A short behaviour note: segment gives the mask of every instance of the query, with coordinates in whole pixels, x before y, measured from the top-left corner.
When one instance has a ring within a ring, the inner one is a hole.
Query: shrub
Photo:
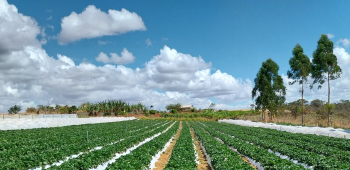
[[[108,113],[104,113],[103,116],[110,116],[112,114],[110,113],[106,112]]]
[[[171,113],[176,114],[178,113],[176,109],[172,109],[171,112]]]
[[[33,107],[29,107],[26,109],[26,113],[36,113],[37,110]]]
[[[155,110],[150,110],[149,114],[150,113],[152,115],[156,114],[157,111]]]
[[[167,117],[169,115],[164,111],[160,113],[160,117]]]
[[[193,113],[197,110],[195,108],[191,108],[191,112]]]
[[[9,115],[10,114],[16,114],[20,112],[21,110],[21,106],[18,106],[16,105],[12,107],[8,110]]]
[[[124,111],[123,115],[126,117],[128,117],[128,112]]]

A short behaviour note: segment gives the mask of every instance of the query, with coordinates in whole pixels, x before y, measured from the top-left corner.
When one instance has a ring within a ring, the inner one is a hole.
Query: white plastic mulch
[[[342,138],[350,139],[350,130],[346,130],[338,128],[333,128],[329,127],[325,128],[319,127],[312,127],[298,126],[278,125],[274,123],[269,123],[255,122],[244,120],[229,120],[225,119],[223,120],[219,120],[219,122],[224,122],[238,125],[254,127],[260,127],[273,129],[294,133],[313,134],[326,136]]]
[[[0,130],[8,130],[27,129],[42,128],[57,127],[74,125],[89,124],[103,123],[110,122],[114,122],[130,120],[137,119],[134,117],[94,117],[92,118],[48,118],[28,119],[24,118],[18,119],[0,119]]]

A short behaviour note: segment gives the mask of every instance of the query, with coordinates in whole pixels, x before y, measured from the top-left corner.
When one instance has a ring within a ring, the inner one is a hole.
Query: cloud
[[[141,17],[134,12],[130,12],[124,8],[120,11],[115,10],[111,9],[106,13],[97,8],[93,5],[89,5],[82,13],[78,14],[76,12],[72,12],[70,15],[63,18],[61,24],[62,29],[58,36],[59,44],[65,44],[83,39],[86,39],[100,37],[108,35],[116,35],[124,33],[131,31],[142,30],[147,30]]]
[[[337,44],[338,43],[343,43],[341,44],[345,47],[349,47],[350,43],[350,40],[346,38],[338,40]]]
[[[109,58],[106,54],[102,52],[96,57],[96,61],[102,62],[106,64],[106,63],[123,64],[128,64],[134,62],[135,58],[132,53],[130,53],[125,47],[121,53],[121,56],[115,53],[110,53],[111,57]]]
[[[45,20],[52,20],[52,18],[53,20],[52,15]]]
[[[47,27],[52,29],[53,30],[54,30],[54,26],[50,25],[47,25]]]
[[[327,34],[326,34],[329,39],[334,38],[334,35],[329,33]]]
[[[37,24],[35,20],[18,12],[15,6],[7,4],[7,2],[0,1],[5,10],[0,10],[0,21],[5,34],[1,32],[0,47],[4,51],[0,55],[0,98],[1,102],[0,112],[5,112],[12,106],[16,104],[22,105],[24,110],[28,107],[48,103],[52,104],[79,105],[85,102],[95,102],[107,99],[121,99],[131,103],[141,102],[147,105],[154,105],[156,109],[165,109],[166,104],[179,102],[185,104],[192,104],[197,108],[208,108],[212,98],[216,100],[217,108],[228,109],[245,107],[245,100],[251,101],[250,96],[252,84],[249,79],[241,80],[219,70],[212,72],[212,62],[207,62],[200,56],[193,56],[183,53],[165,46],[156,54],[139,68],[132,68],[121,65],[113,65],[108,63],[120,64],[132,62],[136,57],[124,48],[120,56],[114,53],[108,56],[102,52],[96,59],[107,64],[100,66],[84,61],[80,63],[75,62],[72,58],[61,53],[57,54],[57,58],[48,55],[41,45],[37,37],[43,36],[42,30]],[[12,44],[13,38],[21,40]],[[240,103],[239,107],[231,105],[235,103]]]
[[[105,45],[109,43],[109,41],[104,41],[98,40],[98,45]]]
[[[167,41],[169,39],[165,37],[162,38],[163,41]]]
[[[151,40],[149,38],[145,40],[145,42],[147,46],[151,46],[152,44]]]
[[[26,45],[32,45],[36,46],[41,44],[36,37],[41,31],[36,22],[33,18],[26,16],[17,12],[18,10],[14,5],[10,5],[5,1],[1,0],[0,3],[1,10],[0,11],[0,22],[1,28],[0,35],[1,39],[0,44],[0,54],[8,53],[12,51],[16,51],[23,50]],[[3,58],[0,56],[0,61]]]

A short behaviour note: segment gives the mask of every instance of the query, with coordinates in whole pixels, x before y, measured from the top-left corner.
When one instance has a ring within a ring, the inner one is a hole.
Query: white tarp
[[[0,119],[30,119],[47,118],[78,118],[77,114],[30,114],[26,115],[16,114],[13,115],[9,114],[1,114],[0,117]]]
[[[325,128],[319,127],[314,127],[296,126],[278,125],[274,123],[269,123],[255,122],[243,120],[230,120],[225,119],[223,120],[219,120],[219,122],[224,122],[238,125],[256,127],[260,127],[274,129],[282,131],[285,131],[293,133],[314,134],[333,137],[344,138],[350,139],[350,130],[346,130],[338,128],[336,129],[329,127]]]
[[[137,119],[134,117],[104,117],[82,118],[67,118],[61,117],[63,118],[32,118],[34,119],[28,118],[24,118],[14,119],[10,118],[6,119],[0,119],[0,130],[7,130],[26,129],[41,128],[56,127],[67,126],[71,125],[92,124],[98,123],[113,122]]]

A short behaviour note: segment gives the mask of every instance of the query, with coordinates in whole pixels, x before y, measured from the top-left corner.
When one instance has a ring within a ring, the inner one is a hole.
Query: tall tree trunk
[[[328,71],[328,109],[327,107],[328,111],[328,127],[330,124],[330,86],[329,77],[330,75]]]
[[[304,125],[304,107],[303,94],[304,90],[303,89],[303,78],[302,81],[302,102],[301,100],[302,104],[302,125]]]

